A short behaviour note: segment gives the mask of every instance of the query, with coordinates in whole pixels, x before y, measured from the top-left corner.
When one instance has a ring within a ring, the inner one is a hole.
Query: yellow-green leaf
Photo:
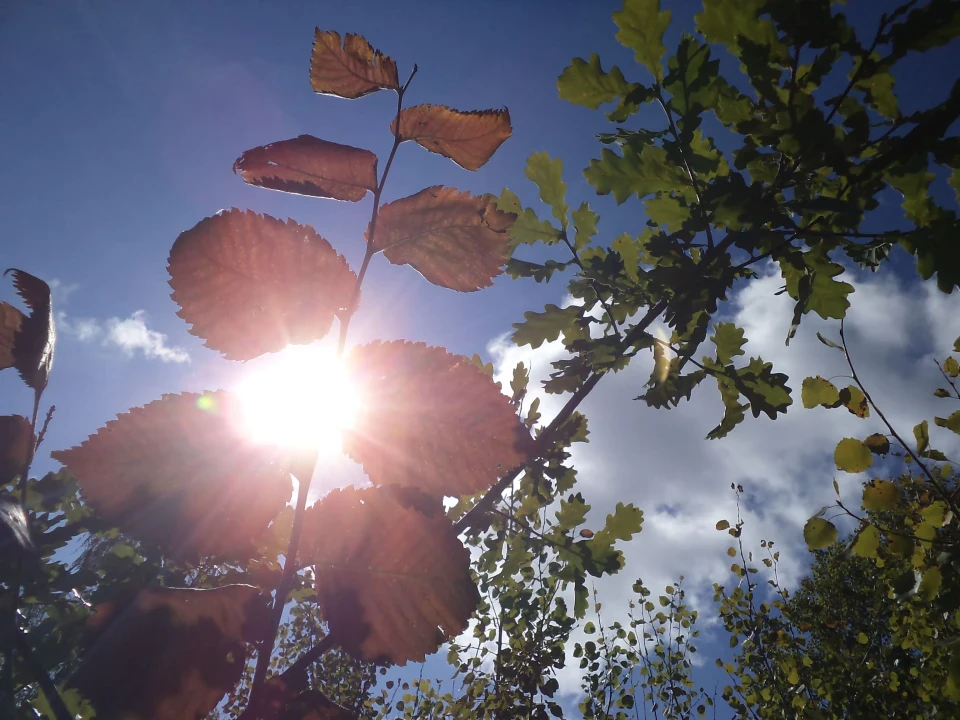
[[[914,427],[913,431],[917,444],[917,452],[920,453],[924,452],[929,446],[929,427],[928,422],[925,420]]]
[[[874,454],[881,455],[886,455],[890,449],[890,444],[888,438],[884,435],[877,432],[866,437],[863,442]]]
[[[562,179],[563,164],[561,158],[553,159],[545,152],[535,152],[528,159],[524,175],[538,186],[540,193],[540,199],[551,207],[553,216],[560,222],[563,229],[567,229],[568,221],[568,207],[565,201],[566,185]]]
[[[809,519],[805,525],[803,531],[804,540],[810,550],[817,550],[825,548],[834,543],[838,536],[837,528],[830,522],[818,517],[814,517]]]
[[[947,418],[935,417],[935,423],[937,426],[944,427],[955,433],[960,434],[960,411],[956,411]]]
[[[662,41],[664,32],[669,24],[671,17],[671,11],[660,11],[660,0],[624,0],[622,11],[613,13],[613,18],[619,29],[616,38],[621,44],[635,51],[636,60],[645,66],[658,81],[663,79],[661,59],[667,50]]]
[[[625,80],[619,68],[614,65],[608,73],[603,70],[599,56],[594,53],[590,57],[588,62],[579,57],[573,59],[571,65],[565,69],[558,79],[557,84],[560,98],[595,110],[602,104],[612,101],[629,93],[635,85]]]
[[[852,552],[860,557],[871,558],[876,557],[880,542],[880,534],[877,528],[873,525],[869,525],[861,530],[852,548]]]
[[[804,379],[802,384],[801,395],[803,406],[808,409],[821,405],[828,407],[834,406],[839,400],[840,394],[837,388],[829,381],[819,376],[814,377],[808,377]]]
[[[863,507],[869,511],[888,511],[894,509],[899,503],[901,496],[900,488],[893,482],[880,479],[875,479],[865,485],[862,498]]]
[[[835,463],[838,469],[850,473],[856,473],[864,471],[872,465],[873,460],[871,451],[864,443],[855,438],[844,438],[838,444],[835,450],[834,457]]]
[[[940,589],[942,582],[942,573],[938,567],[931,567],[925,572],[918,588],[917,595],[923,600],[928,602],[933,600],[937,595]]]

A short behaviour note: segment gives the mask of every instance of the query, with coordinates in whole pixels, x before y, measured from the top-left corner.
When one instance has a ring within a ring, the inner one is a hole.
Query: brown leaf
[[[322,614],[329,625],[331,637],[347,652],[358,659],[404,664],[409,660],[422,661],[447,639],[462,633],[480,598],[470,575],[470,555],[458,539],[452,524],[444,514],[441,499],[429,497],[412,488],[345,488],[333,491],[307,512],[303,537],[304,561],[315,565],[317,598]]]
[[[370,151],[326,141],[309,135],[302,135],[296,138],[277,142],[254,148],[243,153],[234,166],[234,173],[239,172],[246,183],[253,185],[295,194],[357,202],[377,186],[377,157]]]
[[[393,59],[374,49],[366,39],[356,34],[346,34],[342,44],[340,34],[334,31],[323,31],[316,27],[311,59],[310,75],[311,85],[315,92],[351,99],[358,98],[382,88],[396,90],[400,88],[396,64]]]
[[[108,603],[99,606],[88,622],[90,645],[79,668],[67,682],[90,701],[98,717],[146,720],[203,720],[217,705],[224,694],[233,688],[242,676],[247,652],[245,642],[253,642],[267,617],[266,599],[257,588],[246,585],[231,585],[214,589],[156,588],[142,591],[127,605]]]
[[[322,337],[328,332],[335,314],[347,305],[357,278],[343,259],[313,228],[248,211],[233,209],[205,219],[179,236],[171,250],[168,267],[173,298],[181,307],[178,315],[193,326],[189,332],[205,339],[205,345],[234,360],[248,360],[267,352],[279,351],[289,344],[308,344]]]
[[[283,469],[275,448],[250,444],[242,434],[239,400],[223,390],[202,395],[190,393],[167,396],[118,416],[77,447],[52,453],[52,457],[67,467],[77,478],[85,497],[100,515],[141,540],[168,548],[174,557],[187,558],[247,550],[290,499],[292,487],[288,472]]]
[[[24,417],[16,415],[0,416],[0,485],[8,483],[16,476],[20,474],[29,456],[33,439],[33,435],[30,422]]]
[[[15,366],[14,348],[16,335],[27,318],[20,310],[6,302],[0,302],[0,370]]]
[[[514,214],[499,211],[489,196],[475,197],[466,192],[460,193],[452,188],[434,186],[381,207],[377,223],[374,246],[394,264],[409,264],[434,284],[463,292],[475,291],[492,284],[492,278],[500,274],[507,259],[510,228],[516,218]],[[365,234],[369,241],[370,227]]]
[[[503,142],[510,137],[512,131],[508,109],[464,112],[444,106],[426,104],[404,109],[400,114],[399,134],[403,140],[413,140],[428,150],[449,158],[467,170],[476,170],[486,163]],[[397,135],[397,119],[393,120],[390,131]]]
[[[363,399],[352,429],[344,431],[344,451],[361,464],[375,485],[401,485],[415,487],[434,496],[457,496],[486,490],[501,476],[527,459],[532,443],[529,433],[493,380],[478,369],[468,359],[422,343],[397,341],[373,343],[352,349],[347,367]]]
[[[56,334],[50,289],[47,283],[21,270],[8,268],[3,275],[12,274],[15,289],[31,312],[29,316],[20,314],[19,318],[10,310],[16,310],[5,303],[2,312],[3,336],[19,320],[19,327],[14,334],[12,350],[5,350],[9,342],[5,339],[0,339],[0,359],[11,351],[13,363],[24,382],[36,391],[41,392],[45,389],[52,369]]]

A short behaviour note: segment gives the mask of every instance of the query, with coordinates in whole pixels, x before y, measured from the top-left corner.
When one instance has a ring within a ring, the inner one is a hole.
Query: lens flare
[[[245,433],[255,442],[290,447],[316,449],[323,455],[340,451],[342,430],[350,427],[360,406],[360,399],[341,362],[331,350],[316,346],[288,346],[285,350],[270,358],[266,364],[252,371],[240,382],[235,391],[241,400]]]

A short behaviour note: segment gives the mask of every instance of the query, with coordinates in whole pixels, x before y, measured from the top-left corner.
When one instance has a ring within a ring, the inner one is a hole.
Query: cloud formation
[[[182,348],[169,345],[166,334],[148,328],[145,311],[137,310],[129,318],[112,317],[103,322],[90,318],[72,318],[61,312],[57,316],[58,330],[83,342],[90,342],[100,339],[102,346],[120,349],[127,358],[139,354],[148,359],[156,359],[166,363],[186,363],[190,361],[188,353]]]
[[[718,520],[736,521],[737,506],[731,483],[744,485],[741,501],[745,547],[753,552],[756,565],[767,554],[758,546],[761,539],[774,540],[781,553],[779,579],[790,587],[802,577],[811,561],[802,540],[802,524],[822,507],[835,501],[832,483],[836,476],[844,502],[859,508],[861,483],[868,475],[853,476],[836,471],[832,452],[840,438],[887,431],[875,414],[861,420],[842,409],[802,408],[799,389],[805,376],[820,375],[843,387],[851,382],[843,354],[817,341],[816,332],[837,340],[839,324],[805,315],[796,338],[784,346],[794,303],[785,295],[775,296],[784,282],[773,265],[731,299],[721,319],[735,321],[749,339],[742,361],[759,356],[790,377],[793,401],[788,413],[774,421],[750,416],[725,439],[708,441],[704,438],[724,413],[714,382],[707,378],[694,392],[691,400],[672,410],[656,410],[632,399],[643,393],[653,362],[642,354],[625,370],[603,379],[580,408],[588,417],[591,442],[573,446],[573,461],[581,479],[577,489],[593,507],[586,526],[596,530],[618,502],[633,503],[644,511],[644,530],[625,547],[626,570],[595,583],[603,601],[604,622],[623,619],[633,583],[639,576],[655,595],[682,574],[691,604],[704,610],[700,623],[705,627],[712,616],[713,582],[734,586],[726,550],[733,539],[714,528]],[[911,439],[913,425],[946,410],[931,394],[943,381],[932,359],[946,356],[960,332],[960,317],[954,297],[940,294],[931,283],[903,282],[893,275],[848,274],[843,279],[856,287],[845,325],[847,341],[858,375],[900,435]],[[508,383],[515,363],[522,360],[531,368],[531,393],[551,371],[550,362],[564,355],[559,341],[535,349],[514,347],[506,334],[490,343],[498,380]],[[948,453],[957,451],[956,435],[931,425],[932,445]],[[538,393],[545,423],[561,408],[567,397]],[[576,662],[561,682],[564,693],[572,692],[580,682]]]

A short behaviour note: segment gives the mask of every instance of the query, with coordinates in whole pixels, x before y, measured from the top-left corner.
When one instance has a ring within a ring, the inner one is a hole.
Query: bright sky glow
[[[244,429],[255,442],[303,448],[317,448],[322,456],[340,451],[342,430],[352,424],[360,404],[359,395],[332,349],[315,345],[311,346],[290,346],[253,370],[240,381],[235,391],[242,401]]]

